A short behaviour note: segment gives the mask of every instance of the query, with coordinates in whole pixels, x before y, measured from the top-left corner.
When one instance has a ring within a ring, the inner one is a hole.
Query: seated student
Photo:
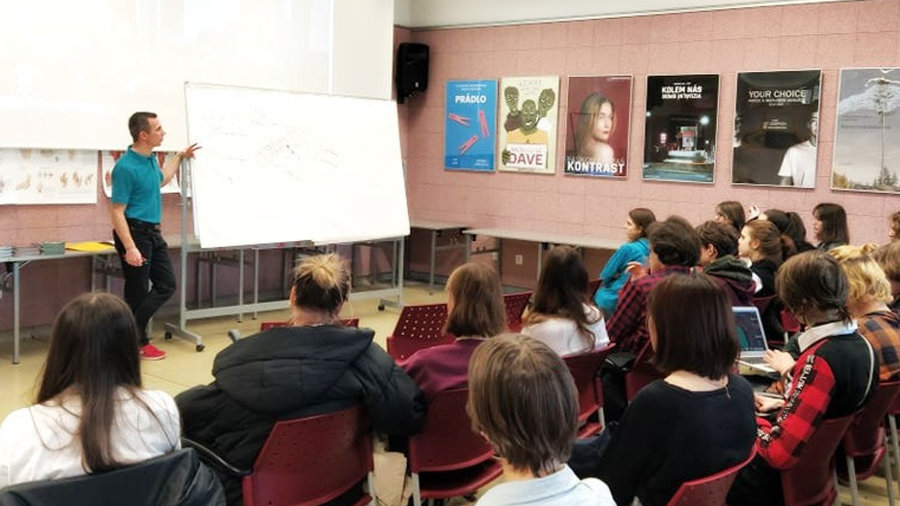
[[[784,259],[795,253],[793,244],[789,237],[780,233],[774,224],[766,220],[755,220],[747,223],[741,233],[738,247],[740,256],[751,261],[750,269],[753,274],[756,285],[756,292],[755,297],[760,298],[775,296],[775,276]],[[780,314],[783,307],[782,303],[776,299],[771,302],[762,312],[761,316],[765,334],[768,339],[781,339],[784,335],[784,329],[781,323]]]
[[[891,287],[891,293],[893,301],[890,305],[891,309],[897,312],[900,310],[900,240],[896,240],[880,247],[871,254],[872,258],[876,260],[886,274]]]
[[[891,241],[896,241],[900,240],[900,211],[898,211],[893,213],[890,217],[888,236]]]
[[[788,223],[783,233],[792,239],[797,253],[800,253],[817,249],[806,240],[807,231],[801,217],[798,213],[792,211],[786,213],[788,218]]]
[[[479,263],[471,262],[454,269],[447,282],[448,306],[448,318],[443,331],[457,337],[455,343],[435,346],[419,350],[399,364],[424,392],[426,401],[430,401],[439,393],[446,390],[466,387],[469,360],[476,347],[485,340],[502,332],[506,329],[505,310],[499,276],[492,267]]]
[[[609,259],[600,274],[601,284],[594,296],[594,301],[607,317],[611,316],[614,312],[618,302],[620,290],[628,280],[630,276],[626,269],[627,265],[632,262],[644,263],[649,254],[649,246],[646,236],[648,227],[657,220],[651,209],[641,208],[634,208],[629,211],[625,226],[625,231],[628,242],[621,246]]]
[[[712,221],[708,221],[695,228],[701,242],[699,265],[703,267],[703,272],[709,275],[723,288],[730,299],[732,306],[747,306],[752,305],[755,286],[750,269],[742,261],[737,258],[739,233],[731,226]]]
[[[549,252],[543,266],[535,293],[532,307],[524,319],[522,333],[543,342],[560,355],[579,353],[607,345],[609,340],[604,319],[599,309],[587,303],[588,275],[581,256],[574,248],[567,246],[557,246]]]
[[[49,351],[41,378],[36,404],[10,413],[0,426],[0,487],[19,483],[105,472],[166,454],[180,448],[180,429],[178,411],[172,398],[166,392],[143,390],[139,362],[139,332],[131,311],[124,301],[113,295],[102,293],[88,293],[76,297],[64,307],[53,323]]]
[[[795,364],[784,352],[768,352],[765,360],[775,369],[788,375],[784,400],[758,396],[754,399],[759,412],[778,412],[773,421],[758,417],[758,457],[739,474],[728,496],[728,504],[735,505],[783,504],[779,471],[793,466],[801,456],[804,446],[822,420],[847,416],[860,409],[877,386],[878,378],[878,361],[870,345],[857,331],[857,327],[846,306],[849,291],[847,278],[837,261],[823,251],[801,253],[789,259],[779,270],[776,281],[778,295],[788,308],[810,327],[797,338],[801,354]]]
[[[607,329],[611,340],[617,343],[617,351],[637,354],[647,342],[648,336],[646,320],[647,299],[651,290],[665,277],[674,273],[686,273],[697,264],[700,254],[700,241],[694,229],[683,218],[672,216],[662,222],[657,222],[649,227],[648,238],[650,247],[649,264],[649,274],[643,273],[639,265],[632,264],[634,271],[632,280],[623,287],[620,296],[620,303],[608,323]]]
[[[607,486],[599,480],[592,478],[580,480],[566,464],[576,436],[578,405],[577,391],[568,369],[555,352],[539,341],[522,335],[506,334],[486,341],[475,350],[469,368],[469,399],[466,407],[474,431],[483,434],[493,447],[502,465],[504,482],[489,489],[478,502],[476,506],[569,506],[615,506]]]
[[[746,215],[742,204],[737,201],[723,201],[716,205],[716,215],[714,221],[720,223],[731,226],[738,232],[742,229],[746,221]]]
[[[290,326],[273,328],[241,340],[224,349],[216,356],[213,367],[214,381],[209,385],[195,387],[178,395],[175,400],[181,412],[185,436],[208,447],[231,464],[242,469],[250,469],[276,421],[335,411],[361,403],[366,406],[375,430],[393,435],[407,435],[417,431],[424,420],[424,403],[420,389],[373,340],[373,330],[341,326],[338,315],[350,292],[350,275],[344,261],[334,254],[307,257],[294,270],[290,299],[293,316]],[[229,504],[241,504],[240,478],[222,476]]]
[[[672,275],[661,281],[651,292],[648,311],[649,340],[655,351],[655,365],[666,374],[665,379],[656,381],[642,389],[628,406],[600,461],[599,476],[609,485],[618,504],[631,504],[636,497],[643,506],[666,505],[683,482],[707,476],[736,465],[747,458],[755,442],[756,429],[752,388],[741,376],[731,373],[739,350],[730,302],[725,292],[711,277],[704,274]]]
[[[817,248],[824,251],[828,251],[837,246],[849,244],[849,231],[846,213],[843,207],[837,204],[831,203],[821,203],[816,205],[813,211],[813,227],[816,239],[819,241]]]

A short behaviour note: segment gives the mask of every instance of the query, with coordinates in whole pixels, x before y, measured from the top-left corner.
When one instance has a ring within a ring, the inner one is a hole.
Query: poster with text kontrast
[[[568,82],[568,107],[566,131],[566,152],[564,174],[605,177],[625,177],[627,173],[627,164],[632,77],[627,75],[611,76],[569,77]]]
[[[790,186],[800,188],[814,188],[817,169],[818,131],[821,70],[799,70],[795,71],[743,72],[738,74],[737,79],[732,162],[732,183],[737,184]]]
[[[859,68],[841,70],[832,171],[832,189],[892,193],[900,193],[900,68]]]
[[[648,180],[706,183],[714,183],[719,75],[677,75],[673,76],[648,76],[644,152],[643,179]]]
[[[559,76],[544,76],[542,77],[513,77],[501,78],[500,89],[503,96],[500,105],[498,136],[498,168],[503,171],[555,174],[556,140],[558,126]]]
[[[468,80],[466,81],[447,81],[446,87],[444,167],[448,169],[488,172],[494,171],[497,85],[497,80]]]

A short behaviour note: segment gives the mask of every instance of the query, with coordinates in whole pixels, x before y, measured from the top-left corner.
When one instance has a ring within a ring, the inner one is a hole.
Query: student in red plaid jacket
[[[728,504],[737,506],[765,504],[777,505],[783,503],[779,470],[788,469],[798,462],[806,443],[823,420],[850,415],[862,407],[878,384],[878,360],[871,346],[857,331],[857,326],[846,307],[849,291],[847,278],[836,260],[824,252],[814,251],[794,256],[782,265],[776,277],[776,289],[780,298],[795,315],[810,327],[797,338],[801,354],[791,367],[792,358],[785,353],[773,352],[767,355],[767,361],[777,370],[788,370],[785,399],[774,399],[757,395],[756,406],[759,412],[778,412],[773,421],[758,417],[758,457],[740,472],[728,496]]]

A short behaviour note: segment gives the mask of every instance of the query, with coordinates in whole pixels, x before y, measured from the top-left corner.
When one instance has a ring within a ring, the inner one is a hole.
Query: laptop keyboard
[[[750,364],[757,365],[766,365],[766,364],[763,357],[741,357],[740,361],[743,362]]]

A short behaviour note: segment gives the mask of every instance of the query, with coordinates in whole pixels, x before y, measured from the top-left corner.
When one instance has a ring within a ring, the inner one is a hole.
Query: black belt
[[[153,223],[135,219],[126,219],[127,222],[132,229],[147,231],[159,231],[162,229],[158,223]]]

